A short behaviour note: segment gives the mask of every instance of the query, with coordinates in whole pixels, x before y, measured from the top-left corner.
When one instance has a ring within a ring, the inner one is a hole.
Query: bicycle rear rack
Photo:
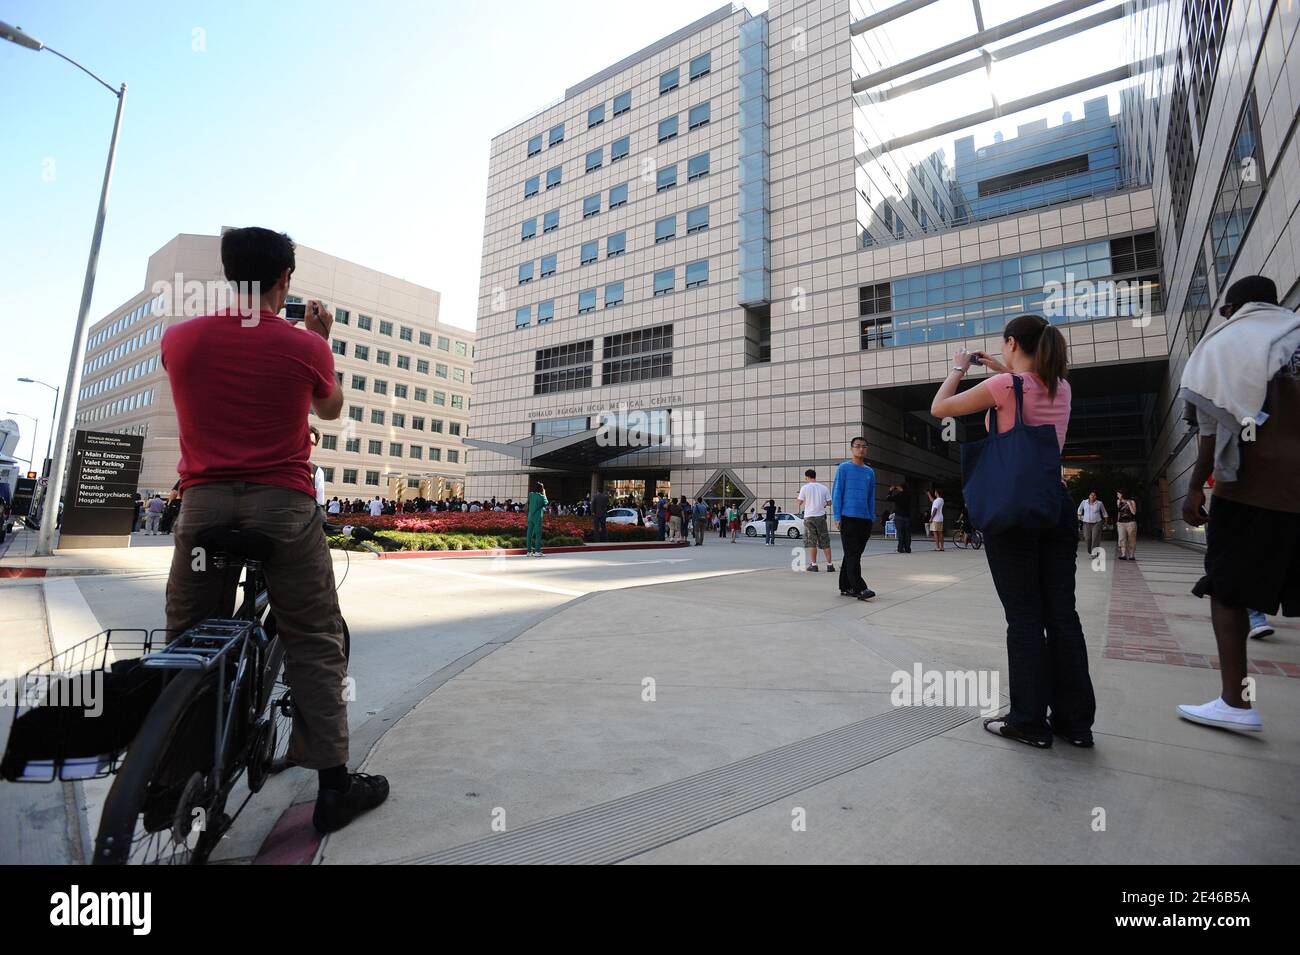
[[[144,667],[181,670],[207,670],[224,658],[232,648],[239,646],[258,626],[255,622],[235,619],[221,620],[209,619],[191,628],[162,650],[144,657],[141,662]]]

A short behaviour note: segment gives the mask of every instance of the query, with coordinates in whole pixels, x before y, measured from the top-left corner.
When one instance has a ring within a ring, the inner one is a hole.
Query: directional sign
[[[143,436],[78,430],[75,437],[71,474],[63,510],[62,533],[66,535],[130,535],[134,517],[134,499],[142,460]]]

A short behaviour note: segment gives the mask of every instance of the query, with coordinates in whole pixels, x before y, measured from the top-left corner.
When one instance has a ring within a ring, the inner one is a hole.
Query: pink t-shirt
[[[1057,430],[1058,442],[1063,451],[1071,410],[1071,391],[1069,383],[1063,379],[1058,383],[1054,402],[1049,397],[1046,387],[1035,374],[1022,374],[1024,399],[1023,403],[1024,421],[1027,425],[1053,424]],[[1015,397],[1013,377],[1010,373],[994,374],[984,382],[993,396],[997,412],[999,434],[1011,430],[1015,421]],[[985,426],[987,430],[989,418],[986,411]]]

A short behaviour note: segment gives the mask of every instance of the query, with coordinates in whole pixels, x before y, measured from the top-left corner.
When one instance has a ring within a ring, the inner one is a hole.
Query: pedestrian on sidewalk
[[[591,498],[591,511],[593,522],[593,539],[597,542],[606,542],[608,538],[606,520],[609,507],[609,498],[602,486]]]
[[[1179,397],[1188,403],[1187,419],[1198,439],[1198,454],[1182,509],[1183,520],[1192,527],[1206,525],[1205,574],[1191,590],[1197,596],[1211,598],[1211,616],[1220,660],[1221,694],[1206,704],[1177,706],[1180,717],[1207,725],[1254,732],[1262,731],[1262,722],[1247,691],[1249,611],[1300,617],[1300,460],[1300,315],[1279,306],[1275,284],[1263,276],[1248,276],[1228,287],[1220,314],[1228,321],[1204,335],[1184,366]],[[1204,487],[1213,476],[1213,501],[1207,515]]]
[[[808,552],[808,572],[819,572],[817,557],[818,548],[822,549],[825,556],[827,572],[835,572],[826,515],[827,507],[830,501],[830,492],[825,486],[816,481],[816,471],[810,468],[805,471],[806,482],[799,490],[796,502],[803,516],[805,528],[806,547]]]
[[[741,525],[741,516],[739,508],[733,505],[728,509],[728,521],[731,537],[731,541],[735,544]]]
[[[1090,491],[1087,498],[1081,502],[1075,514],[1083,523],[1085,549],[1087,554],[1092,555],[1100,545],[1103,523],[1109,516],[1103,504],[1099,499],[1096,491]],[[1121,561],[1125,557],[1120,556]]]
[[[377,517],[383,515],[384,503],[377,494],[368,506],[368,512],[371,517]]]
[[[539,481],[537,489],[530,492],[527,504],[526,535],[526,551],[528,556],[543,557],[543,520],[545,511],[549,502],[546,496],[544,484]]]
[[[159,523],[167,506],[161,496],[155,492],[145,509],[145,534],[150,535],[159,535]]]
[[[693,507],[693,527],[696,546],[703,546],[705,533],[709,521],[710,512],[702,497],[698,497]]]
[[[775,546],[775,537],[778,524],[777,516],[778,512],[774,499],[770,499],[763,507],[765,530],[765,546]]]
[[[930,531],[937,551],[944,552],[944,507],[945,503],[940,489],[935,488],[928,492],[929,502],[929,515]]]
[[[669,528],[668,541],[675,543],[682,541],[682,522],[683,516],[681,504],[675,499],[672,499],[668,505],[668,516]]]
[[[1136,521],[1137,505],[1135,501],[1128,497],[1125,490],[1121,489],[1117,491],[1117,506],[1116,525],[1118,541],[1117,550],[1119,560],[1135,561],[1136,536],[1137,526]]]
[[[843,553],[839,574],[839,588],[841,595],[868,601],[876,595],[867,585],[861,571],[861,557],[871,535],[875,514],[875,472],[866,462],[867,442],[865,437],[857,436],[850,440],[850,459],[843,462],[837,468],[832,489],[832,517],[840,529]]]
[[[894,509],[894,520],[897,544],[897,552],[901,554],[911,554],[911,522],[912,506],[910,496],[903,485],[896,484],[890,487],[887,500]]]
[[[986,731],[1040,748],[1051,747],[1055,733],[1077,746],[1091,747],[1096,700],[1088,671],[1087,649],[1075,602],[1077,543],[1076,510],[1057,469],[1040,480],[1053,486],[1033,490],[1057,495],[1059,509],[1054,524],[1046,527],[1016,526],[993,533],[982,527],[990,572],[1007,619],[1008,672],[1011,707],[1008,714],[984,721]],[[1020,418],[1026,426],[1054,425],[1058,452],[1063,449],[1071,411],[1071,389],[1067,380],[1067,346],[1061,332],[1038,315],[1022,315],[1009,322],[1003,332],[1002,362],[983,352],[956,351],[952,369],[932,401],[931,414],[937,417],[959,417],[995,408],[997,434],[1010,431]],[[975,358],[995,374],[958,395],[957,387]]]
[[[182,505],[182,492],[179,478],[174,485],[166,500],[164,510],[157,529],[164,535],[170,535],[175,522],[180,513]]]

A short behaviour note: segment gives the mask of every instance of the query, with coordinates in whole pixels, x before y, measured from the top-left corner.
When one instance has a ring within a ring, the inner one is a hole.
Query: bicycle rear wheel
[[[104,804],[91,863],[97,865],[149,864],[195,864],[204,861],[221,834],[220,818],[226,794],[213,790],[209,773],[214,762],[215,694],[219,672],[184,669],[173,674],[130,746]]]

